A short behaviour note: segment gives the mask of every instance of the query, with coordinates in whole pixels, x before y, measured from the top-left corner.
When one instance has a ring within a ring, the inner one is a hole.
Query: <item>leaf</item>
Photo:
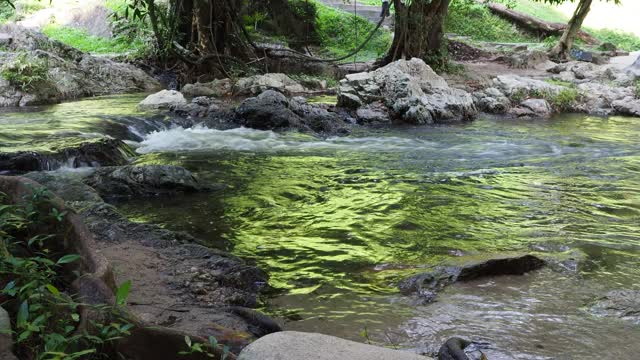
[[[23,301],[19,308],[17,315],[16,321],[17,325],[18,328],[22,328],[26,327],[29,315],[29,305],[27,300]]]
[[[185,336],[184,338],[185,342],[190,349],[192,345],[192,342],[189,336]]]
[[[208,336],[210,337],[208,339],[210,344],[213,348],[217,348],[218,344],[218,342],[216,338],[212,336]]]
[[[49,291],[52,294],[57,297],[58,296],[60,295],[60,291],[54,286],[51,284],[47,284],[46,287]]]
[[[80,317],[78,313],[73,313],[72,312],[71,317],[73,321],[78,322],[80,321]]]
[[[56,264],[59,265],[70,263],[74,262],[80,259],[81,257],[78,255],[73,254],[69,254],[62,257],[58,260]]]
[[[120,285],[121,286],[117,289],[116,296],[116,304],[119,305],[125,305],[126,302],[130,292],[131,284],[131,280],[129,280]]]

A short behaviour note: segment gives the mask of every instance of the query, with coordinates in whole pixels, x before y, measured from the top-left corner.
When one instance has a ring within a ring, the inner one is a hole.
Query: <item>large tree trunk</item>
[[[573,46],[574,41],[578,33],[582,26],[583,22],[588,14],[593,0],[580,0],[580,1],[574,13],[560,39],[558,43],[550,52],[551,57],[562,59],[568,59],[570,56],[570,51]]]
[[[408,59],[417,57],[432,65],[440,66],[447,61],[446,45],[444,41],[444,21],[447,15],[450,0],[414,0],[406,7],[401,0],[394,0],[396,14],[394,40],[388,53],[382,61],[383,65],[402,58]]]

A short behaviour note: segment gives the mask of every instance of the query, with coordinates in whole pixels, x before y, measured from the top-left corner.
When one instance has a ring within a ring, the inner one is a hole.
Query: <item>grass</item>
[[[546,4],[529,0],[516,0],[514,10],[519,11],[546,21],[551,22],[563,23],[567,23],[569,19],[566,15],[559,10],[553,6]]]
[[[519,31],[513,24],[493,14],[485,7],[474,2],[472,3],[467,0],[452,0],[449,10],[449,13],[445,22],[445,31],[449,33],[454,33],[463,36],[468,36],[473,40],[480,41],[507,42],[516,43],[523,42],[536,42],[540,40],[537,38]]]
[[[53,39],[60,41],[65,44],[73,47],[85,52],[96,54],[106,54],[111,53],[120,54],[124,54],[128,53],[135,57],[136,55],[144,53],[147,47],[145,43],[139,40],[131,41],[124,37],[107,38],[95,36],[89,34],[83,30],[55,25],[47,25],[43,30],[44,34]]]
[[[376,25],[361,17],[355,17],[349,13],[331,8],[316,2],[317,8],[317,28],[321,44],[328,56],[340,57],[348,54],[356,48],[375,27]],[[346,62],[355,61],[363,61],[375,59],[381,57],[391,45],[392,38],[390,31],[379,29],[368,44],[355,56],[344,60]]]

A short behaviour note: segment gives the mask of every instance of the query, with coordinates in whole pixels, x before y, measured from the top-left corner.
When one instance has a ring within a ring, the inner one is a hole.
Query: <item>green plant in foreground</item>
[[[26,53],[20,53],[11,61],[3,65],[0,69],[0,76],[7,80],[11,84],[24,91],[34,90],[35,89],[48,80],[48,62],[46,58],[35,57],[31,57]]]
[[[554,107],[555,108],[563,111],[570,110],[577,101],[580,95],[577,89],[573,88],[574,87],[570,87],[561,90],[558,94],[550,96],[549,100]]]
[[[133,325],[121,318],[119,306],[125,303],[130,287],[130,282],[125,283],[117,290],[117,306],[81,304],[66,292],[75,276],[64,268],[72,265],[81,258],[75,254],[63,254],[56,251],[56,245],[64,242],[65,227],[63,223],[66,213],[52,206],[47,190],[34,190],[33,194],[17,205],[8,204],[4,195],[0,194],[0,293],[7,300],[3,305],[12,314],[15,348],[20,358],[43,360],[64,360],[105,358],[112,342],[128,334]],[[89,308],[101,314],[104,321],[89,321],[87,326],[81,326],[80,307]]]
[[[210,352],[204,344],[200,343],[193,342],[189,336],[185,336],[184,339],[188,349],[189,350],[180,352],[177,354],[182,355],[203,354],[210,358],[214,358],[216,356]],[[225,360],[229,356],[230,352],[229,347],[225,345],[223,348],[223,352],[221,356],[221,360]],[[212,348],[217,348],[219,344],[218,343],[215,337],[211,336],[208,338],[209,344]]]

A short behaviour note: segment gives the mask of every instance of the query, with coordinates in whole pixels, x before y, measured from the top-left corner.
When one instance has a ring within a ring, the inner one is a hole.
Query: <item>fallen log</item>
[[[495,14],[515,24],[524,30],[537,35],[546,37],[556,35],[561,36],[568,24],[548,22],[532,16],[510,9],[504,5],[496,3],[485,3],[486,6]],[[598,44],[601,42],[584,31],[580,30],[578,36],[581,40],[589,44]]]

